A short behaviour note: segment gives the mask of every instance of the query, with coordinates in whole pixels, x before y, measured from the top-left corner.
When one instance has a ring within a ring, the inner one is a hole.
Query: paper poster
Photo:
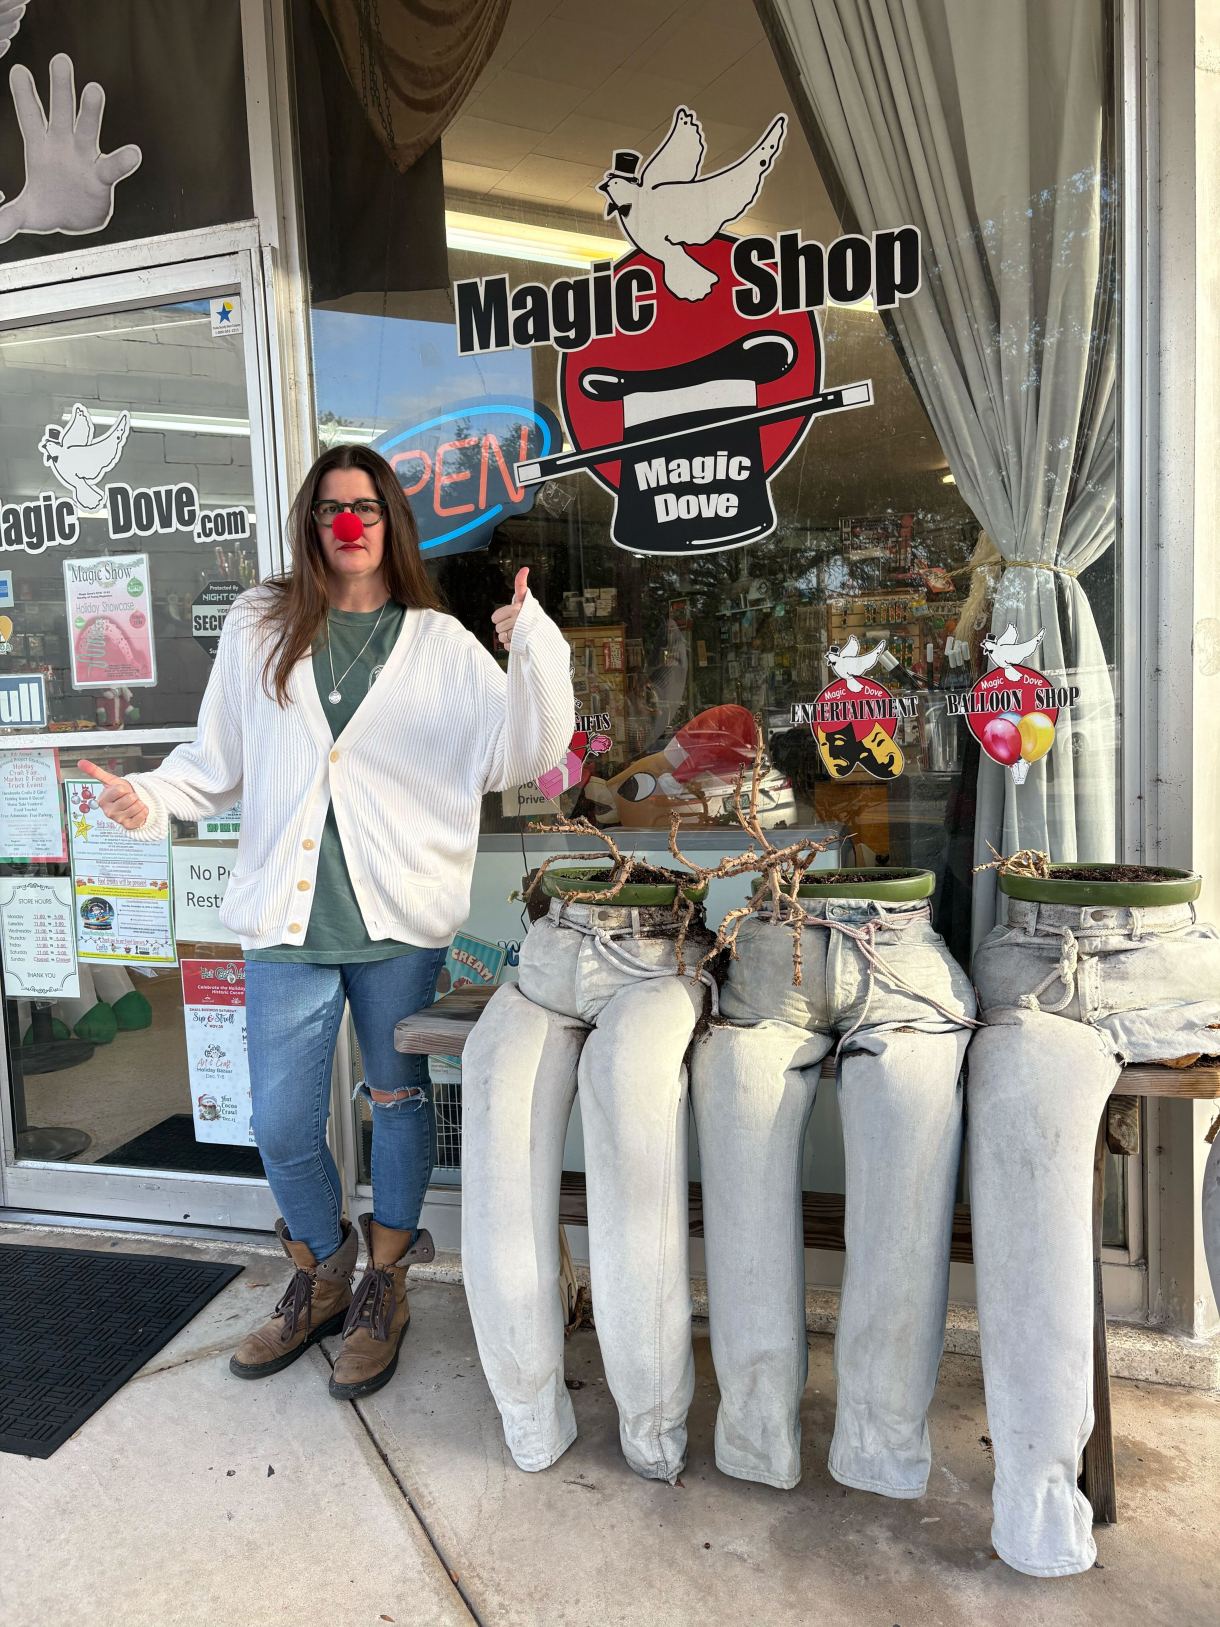
[[[198,822],[198,833],[201,838],[218,839],[236,838],[240,833],[241,805],[240,800],[230,808],[216,815],[202,820]]]
[[[100,810],[101,783],[91,780],[65,780],[77,948],[81,960],[149,966],[177,964],[172,918],[169,838],[161,843],[137,842]]]
[[[72,883],[68,877],[0,877],[0,941],[3,951],[5,994],[11,999],[23,997],[40,1000],[80,997],[73,915]]]
[[[175,928],[178,942],[192,944],[235,944],[239,941],[236,934],[220,922],[219,911],[236,857],[236,844],[198,841],[180,841],[173,844],[172,857]]]
[[[247,1055],[247,1030],[245,1000],[245,963],[241,958],[233,960],[185,959],[182,965],[184,1022],[193,1119],[197,1141],[247,1146],[255,1145],[251,1121],[251,1095]]]
[[[52,748],[0,753],[0,860],[8,862],[35,859],[62,862],[67,856],[56,755]]]
[[[147,555],[133,554],[83,560],[65,560],[63,567],[71,652],[71,683],[76,690],[150,686],[157,682]]]

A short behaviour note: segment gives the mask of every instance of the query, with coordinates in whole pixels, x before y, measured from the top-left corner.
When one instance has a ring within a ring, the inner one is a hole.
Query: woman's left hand
[[[523,567],[517,573],[514,585],[514,595],[511,604],[494,612],[492,617],[499,643],[506,649],[510,648],[513,630],[523,607],[528,589],[529,567]]]

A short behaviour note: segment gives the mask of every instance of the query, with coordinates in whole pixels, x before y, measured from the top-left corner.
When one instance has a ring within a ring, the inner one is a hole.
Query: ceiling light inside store
[[[129,424],[132,429],[183,433],[250,436],[249,419],[227,418],[186,414],[129,412]],[[120,414],[90,409],[90,417],[96,426],[109,426],[115,422]],[[64,413],[65,423],[72,414]]]
[[[624,249],[622,237],[608,237],[447,210],[445,215],[447,244],[451,248],[497,256],[569,267],[588,267],[596,262],[620,257]]]

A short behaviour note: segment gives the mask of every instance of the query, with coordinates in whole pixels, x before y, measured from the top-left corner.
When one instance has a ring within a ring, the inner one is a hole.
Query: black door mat
[[[30,1246],[0,1245],[0,1451],[42,1459],[50,1456],[243,1269],[241,1265]]]
[[[96,1160],[97,1164],[180,1171],[258,1179],[265,1178],[264,1167],[257,1148],[216,1143],[202,1143],[195,1140],[194,1121],[189,1113],[172,1115],[113,1151]]]

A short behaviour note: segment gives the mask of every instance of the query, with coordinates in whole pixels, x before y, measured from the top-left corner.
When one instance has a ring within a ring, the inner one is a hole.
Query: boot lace
[[[385,1342],[388,1338],[395,1305],[395,1284],[390,1269],[369,1266],[355,1291],[343,1328],[343,1337],[359,1328],[367,1328],[374,1339]]]
[[[306,1332],[312,1328],[313,1295],[315,1280],[310,1272],[297,1268],[284,1293],[272,1312],[274,1318],[283,1318],[285,1324],[280,1337],[283,1342],[288,1342],[298,1330],[303,1315]]]

